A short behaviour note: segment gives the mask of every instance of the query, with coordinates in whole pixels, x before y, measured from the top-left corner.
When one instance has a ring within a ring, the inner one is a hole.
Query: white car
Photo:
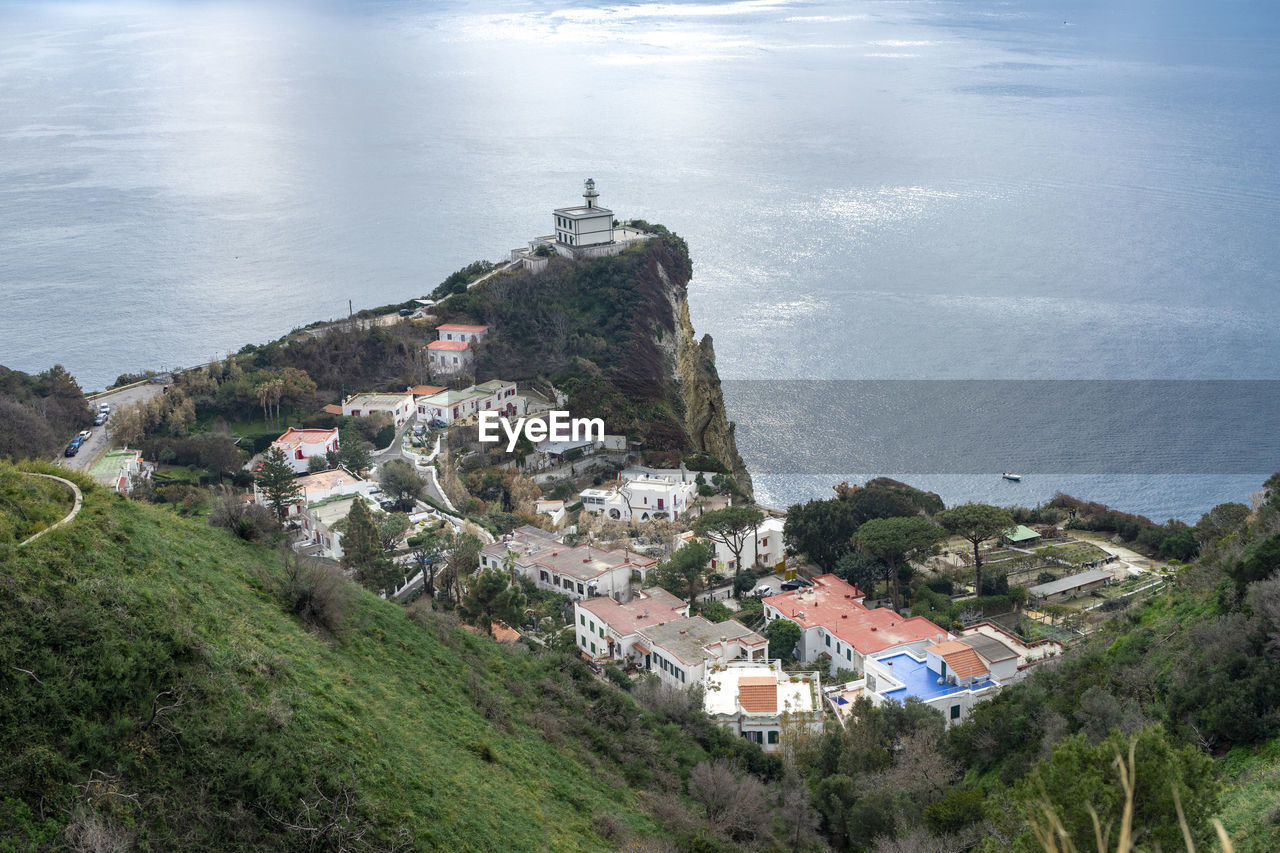
[[[761,584],[754,588],[753,594],[757,597],[764,597],[773,595],[774,593],[772,586],[768,584]]]

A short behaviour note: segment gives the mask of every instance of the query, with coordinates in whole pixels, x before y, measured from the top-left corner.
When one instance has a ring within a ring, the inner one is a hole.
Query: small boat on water
[[[1005,472],[1000,476],[1006,480],[1017,482],[1021,480],[1021,475],[1015,473]]]

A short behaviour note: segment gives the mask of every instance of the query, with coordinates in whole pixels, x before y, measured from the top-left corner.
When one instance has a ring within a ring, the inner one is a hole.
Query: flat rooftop
[[[735,661],[727,667],[708,674],[705,680],[704,709],[707,714],[732,716],[742,713],[771,717],[787,712],[796,713],[821,711],[821,697],[815,685],[815,673],[796,673],[800,680],[792,683],[792,674],[761,664],[738,665]],[[774,709],[767,709],[771,703]]]
[[[687,665],[693,665],[707,658],[706,647],[723,641],[741,640],[750,645],[764,644],[765,639],[733,619],[714,624],[700,615],[671,621],[645,629],[642,634],[654,644],[662,647],[674,655]]]
[[[553,213],[572,218],[578,218],[592,216],[613,216],[613,210],[600,207],[577,206],[568,208],[555,209]]]
[[[372,393],[365,393],[354,395],[345,402],[345,406],[389,406],[393,407],[403,403],[413,395],[407,392],[402,394]]]
[[[1046,597],[1065,592],[1087,585],[1112,579],[1112,574],[1109,570],[1101,569],[1094,569],[1050,582],[1031,587],[1028,591],[1028,595],[1034,597]]]

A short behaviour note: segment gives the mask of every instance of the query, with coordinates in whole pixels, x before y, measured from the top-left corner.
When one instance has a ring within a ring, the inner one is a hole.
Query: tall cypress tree
[[[368,589],[381,592],[394,583],[393,566],[384,556],[378,531],[367,504],[363,499],[357,498],[353,503],[346,519],[346,527],[342,540],[343,555],[340,563],[344,568],[353,570],[357,581]]]

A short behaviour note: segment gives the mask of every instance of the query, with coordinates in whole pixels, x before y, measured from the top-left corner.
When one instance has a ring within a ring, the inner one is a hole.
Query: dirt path
[[[81,491],[76,484],[63,478],[52,475],[28,472],[28,475],[50,479],[65,485],[71,489],[74,495],[74,504],[72,509],[64,518],[47,528],[19,543],[17,547],[21,548],[33,542],[51,531],[72,521],[77,515],[81,509],[83,500]]]

